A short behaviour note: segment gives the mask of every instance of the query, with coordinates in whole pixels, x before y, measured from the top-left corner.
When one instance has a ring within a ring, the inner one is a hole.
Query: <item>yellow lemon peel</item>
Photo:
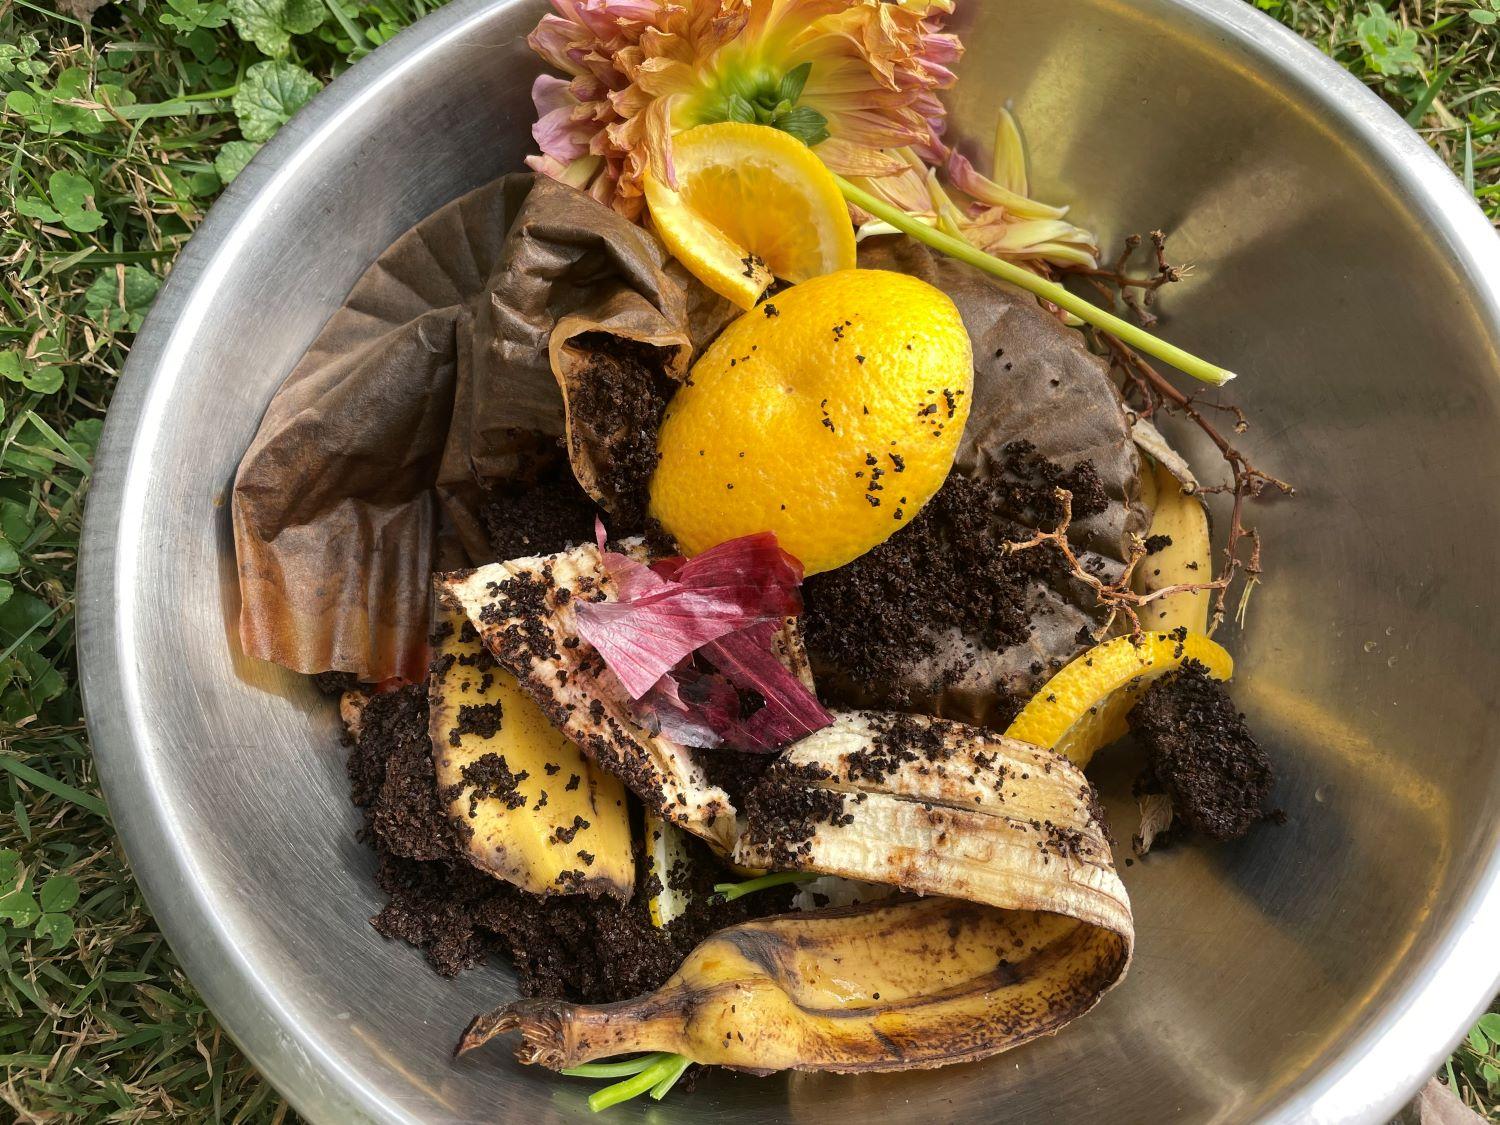
[[[669,405],[659,436],[660,459],[650,486],[651,512],[691,555],[727,540],[770,530],[811,575],[841,566],[869,550],[908,523],[945,481],[969,413],[973,370],[969,339],[957,309],[944,293],[917,278],[888,271],[846,269],[793,287],[731,324],[700,359]]]
[[[648,173],[642,184],[653,224],[669,251],[708,287],[743,308],[750,309],[776,277],[795,283],[856,265],[856,243],[851,220],[837,182],[814,153],[798,139],[770,126],[727,122],[697,127],[675,137],[672,145],[677,189]]]
[[[1199,661],[1217,679],[1228,680],[1233,674],[1233,661],[1228,652],[1207,637],[1179,630],[1121,637],[1096,645],[1059,670],[1031,699],[1005,732],[1008,737],[1059,752],[1083,768],[1096,751],[1127,733],[1126,714],[1154,680],[1191,660]]]

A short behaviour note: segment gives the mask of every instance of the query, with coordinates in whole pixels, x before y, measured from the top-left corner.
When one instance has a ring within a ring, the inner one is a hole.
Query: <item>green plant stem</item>
[[[589,1063],[563,1069],[560,1073],[568,1076],[600,1079],[624,1077],[637,1074],[669,1057],[667,1053],[659,1052],[612,1062],[603,1062]]]
[[[595,1092],[588,1099],[589,1108],[596,1113],[647,1092],[668,1079],[675,1081],[680,1074],[677,1063],[684,1058],[675,1054],[667,1056],[631,1077]]]
[[[692,1060],[682,1055],[671,1056],[672,1066],[666,1077],[653,1086],[649,1092],[652,1099],[659,1101],[667,1094],[692,1064]]]
[[[1019,266],[984,252],[968,243],[925,224],[835,175],[836,180],[846,200],[930,247],[1022,288],[1112,335],[1139,351],[1170,365],[1201,381],[1218,386],[1235,377],[1234,373],[1207,362],[1074,294],[1061,285],[1044,279]]]
[[[799,872],[779,872],[741,882],[716,884],[714,888],[715,894],[723,897],[726,902],[733,901],[747,894],[788,884],[811,880],[817,877],[815,873]]]

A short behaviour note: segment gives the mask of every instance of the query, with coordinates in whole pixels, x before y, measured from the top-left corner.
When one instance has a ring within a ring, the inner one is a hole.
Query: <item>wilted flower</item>
[[[1065,219],[1068,209],[1037,202],[1029,197],[1026,164],[1021,138],[1012,115],[1002,108],[995,146],[994,175],[983,176],[965,156],[945,146],[928,147],[926,161],[910,148],[900,151],[906,166],[898,175],[852,178],[857,185],[914,216],[966,241],[992,255],[1018,261],[1047,276],[1047,265],[1075,264],[1090,268],[1097,265],[1098,248],[1093,235]],[[860,238],[893,230],[874,219],[859,225]]]
[[[646,171],[675,186],[671,136],[696,125],[729,120],[774,125],[813,146],[828,167],[938,224],[950,227],[992,253],[1023,260],[1091,261],[1092,238],[1062,220],[1063,211],[1026,199],[1024,165],[1007,151],[1009,173],[995,180],[980,175],[943,141],[946,111],[937,93],[952,86],[962,44],[941,26],[954,0],[551,0],[556,13],[545,15],[528,39],[534,50],[568,78],[543,75],[532,88],[538,119],[532,131],[542,153],[527,160],[533,169],[575,185],[632,219],[643,210],[642,178]],[[954,190],[942,189],[930,168],[940,169]]]

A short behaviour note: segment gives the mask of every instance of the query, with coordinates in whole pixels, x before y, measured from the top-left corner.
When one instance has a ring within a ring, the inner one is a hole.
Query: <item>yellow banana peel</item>
[[[738,862],[819,872],[904,887],[933,895],[763,919],[718,932],[699,945],[660,990],[635,1000],[600,1007],[534,999],[509,1005],[476,1019],[459,1046],[466,1052],[507,1031],[520,1030],[519,1060],[558,1069],[629,1052],[673,1052],[695,1061],[765,1073],[785,1069],[851,1072],[926,1068],[983,1058],[1058,1029],[1093,1006],[1127,969],[1135,936],[1128,897],[1116,874],[1091,787],[1078,769],[1055,753],[946,720],[852,711],[790,749],[747,801],[746,826],[735,853]],[[788,825],[785,809],[820,810]]]
[[[438,599],[434,666],[429,679],[430,729],[437,786],[452,819],[462,827],[469,858],[475,866],[530,893],[608,893],[625,902],[634,891],[635,867],[623,788],[617,779],[593,765],[567,737],[556,730],[510,674],[495,666],[460,608]],[[504,795],[491,793],[474,781],[483,777],[485,764],[505,770],[515,781]]]
[[[593,1006],[550,1000],[524,1000],[478,1018],[467,1031],[458,1049],[468,1052],[507,1031],[521,1031],[518,1060],[557,1069],[633,1052],[671,1051],[698,1062],[764,1073],[786,1069],[850,1072],[930,1068],[984,1058],[1056,1030],[1089,1010],[1122,977],[1130,957],[1133,932],[1119,933],[1058,913],[1003,909],[944,898],[928,898],[775,917],[722,930],[697,947],[674,976],[654,994],[621,1003]]]
[[[1155,503],[1148,536],[1168,538],[1170,543],[1142,559],[1135,571],[1136,588],[1143,594],[1178,585],[1203,584],[1212,580],[1211,540],[1207,510],[1200,496],[1184,489],[1178,479],[1162,462],[1142,467],[1152,478]],[[1203,589],[1170,593],[1141,607],[1142,625],[1154,631],[1168,632],[1183,626],[1191,633],[1207,635],[1211,592]]]

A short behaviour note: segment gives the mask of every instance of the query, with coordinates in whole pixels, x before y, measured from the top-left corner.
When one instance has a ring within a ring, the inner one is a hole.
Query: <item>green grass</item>
[[[0,0],[0,161],[0,698],[0,1099],[19,1121],[282,1120],[288,1112],[223,1035],[176,965],[128,872],[97,789],[75,687],[74,574],[81,506],[100,423],[133,332],[177,253],[219,191],[277,126],[334,74],[437,4],[428,0],[143,0],[80,15],[93,1]],[[1468,182],[1492,216],[1500,215],[1500,88],[1497,84],[1500,0],[1441,0],[1389,8],[1343,0],[1257,0],[1257,5],[1315,42],[1383,95]],[[1469,1103],[1500,1122],[1500,1017],[1490,1016],[1443,1072]]]

